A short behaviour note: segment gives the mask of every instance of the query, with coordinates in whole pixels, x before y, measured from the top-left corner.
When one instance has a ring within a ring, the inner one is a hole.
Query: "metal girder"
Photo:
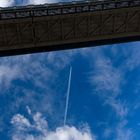
[[[42,9],[43,12],[38,16],[37,13],[35,14],[36,7],[32,7],[29,12],[29,8],[18,8],[15,10],[10,10],[6,12],[6,9],[0,11],[1,18],[0,21],[0,56],[5,55],[20,54],[36,52],[45,51],[51,51],[58,50],[75,48],[93,46],[112,43],[116,43],[123,42],[127,41],[140,40],[140,2],[139,0],[137,0],[138,4],[133,5],[135,0],[133,2],[129,0],[122,2],[129,2],[122,6],[119,3],[119,1],[110,1],[91,3],[77,4],[69,5],[65,5],[55,6],[55,10],[60,9],[62,13],[51,15],[46,15],[49,14],[48,8],[50,10],[54,10],[54,6],[52,9],[52,6]],[[13,12],[15,16],[11,16],[6,19],[6,14]],[[115,8],[108,8],[109,3],[114,4]],[[17,17],[19,11],[25,12],[19,15],[25,15],[22,17]],[[97,6],[100,6],[101,4],[102,8],[97,10]],[[71,13],[70,9],[72,9],[77,12]],[[83,12],[83,7],[85,8],[87,5],[87,9]],[[43,13],[46,9],[47,14]],[[41,11],[40,7],[37,11]],[[64,9],[66,10],[64,14]],[[65,9],[68,7],[68,10]],[[3,16],[5,12],[5,17],[4,16]]]

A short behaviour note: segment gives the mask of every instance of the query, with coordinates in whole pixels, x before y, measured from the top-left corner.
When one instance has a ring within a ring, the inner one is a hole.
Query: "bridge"
[[[85,47],[101,45],[113,43],[119,43],[124,42],[135,41],[140,40],[140,0],[109,0],[99,1],[93,0],[95,1],[84,1],[61,3],[51,4],[37,5],[33,5],[14,7],[0,8],[0,56],[5,56],[10,55],[31,53],[35,52],[52,51],[68,49]]]

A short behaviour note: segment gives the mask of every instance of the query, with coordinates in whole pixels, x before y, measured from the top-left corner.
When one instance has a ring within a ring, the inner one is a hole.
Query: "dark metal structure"
[[[52,4],[22,6],[18,7],[0,8],[0,56],[30,53],[34,52],[51,51],[58,50],[75,48],[93,46],[112,43],[117,43],[131,41],[136,40],[140,40],[140,0],[111,0],[99,1],[84,1]]]

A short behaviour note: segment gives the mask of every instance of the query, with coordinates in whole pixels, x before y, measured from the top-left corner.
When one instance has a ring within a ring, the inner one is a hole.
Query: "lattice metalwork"
[[[32,6],[20,7],[5,8],[1,8],[0,13],[0,51],[1,55],[10,54],[28,53],[36,51],[49,51],[81,47],[85,47],[92,44],[92,45],[107,44],[111,42],[128,41],[134,39],[139,41],[140,33],[140,0],[121,0],[111,1],[106,0],[108,1],[92,2],[62,3],[56,4]]]

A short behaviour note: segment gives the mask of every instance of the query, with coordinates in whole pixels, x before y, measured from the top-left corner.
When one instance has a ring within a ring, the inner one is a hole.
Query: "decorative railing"
[[[106,0],[102,1],[95,0],[93,1],[83,1],[59,3],[53,4],[35,5],[20,6],[14,7],[0,8],[0,20],[7,19],[25,18],[32,17],[49,16],[66,14],[70,14],[86,12],[90,12],[101,11],[106,10],[123,8],[140,6],[140,0]]]

